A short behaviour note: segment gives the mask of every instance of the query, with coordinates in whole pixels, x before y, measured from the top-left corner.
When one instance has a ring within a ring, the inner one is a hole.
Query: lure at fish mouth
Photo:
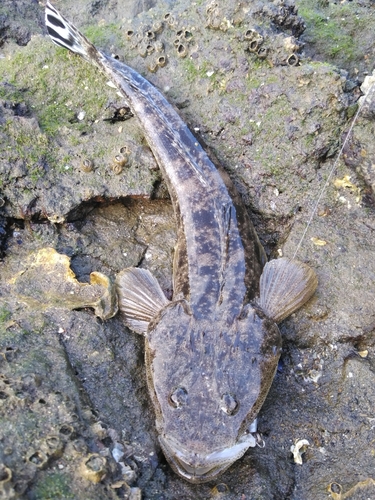
[[[317,284],[315,272],[303,263],[283,258],[266,263],[266,256],[239,196],[225,173],[216,168],[178,114],[157,89],[133,69],[97,49],[47,1],[46,10],[46,27],[53,42],[78,54],[106,74],[126,98],[133,114],[137,116],[147,141],[166,180],[176,215],[178,230],[173,269],[174,291],[172,301],[167,300],[157,281],[148,270],[137,268],[124,269],[117,277],[119,304],[128,327],[145,337],[145,356],[148,386],[155,413],[160,445],[171,466],[181,476],[192,483],[201,483],[215,478],[256,444],[253,424],[270,388],[281,351],[281,337],[276,324],[302,306],[314,294]]]

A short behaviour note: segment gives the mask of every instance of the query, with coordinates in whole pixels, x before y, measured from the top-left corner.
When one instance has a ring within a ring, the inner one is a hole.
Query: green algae
[[[63,473],[59,473],[54,473],[48,474],[43,477],[36,483],[35,488],[33,492],[35,496],[35,500],[71,499],[75,499],[75,495],[70,488],[71,478]]]
[[[0,324],[6,323],[11,317],[11,313],[5,306],[1,306],[3,307],[0,307]]]
[[[0,97],[13,102],[25,101],[35,115],[42,130],[47,136],[52,137],[56,135],[63,124],[67,122],[81,133],[85,132],[90,123],[97,118],[109,96],[109,92],[103,79],[95,68],[90,66],[78,57],[72,55],[62,48],[55,48],[48,39],[36,37],[22,50],[17,52],[11,57],[4,60],[0,68],[0,79],[8,84],[0,87]],[[85,123],[80,123],[76,116],[83,106],[86,114]]]
[[[117,24],[113,23],[106,24],[104,23],[102,24],[92,25],[82,29],[83,34],[89,39],[91,43],[97,47],[103,47],[108,48],[114,43],[118,44],[121,39],[121,31]],[[123,43],[120,43],[120,47],[122,47]]]
[[[299,13],[306,22],[307,27],[304,37],[308,39],[309,43],[315,47],[324,59],[335,63],[343,67],[347,67],[357,63],[363,59],[366,42],[364,37],[362,38],[361,34],[365,34],[368,20],[362,15],[357,12],[356,6],[346,3],[323,3],[318,0],[298,0]]]

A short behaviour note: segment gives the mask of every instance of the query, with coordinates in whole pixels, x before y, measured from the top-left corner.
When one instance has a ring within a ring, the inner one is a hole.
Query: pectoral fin
[[[134,331],[141,334],[146,334],[149,322],[164,307],[169,303],[164,294],[157,280],[148,270],[137,268],[127,268],[119,273],[116,279],[116,283],[119,301],[119,308],[124,315],[127,326]]]
[[[281,258],[270,261],[266,264],[260,279],[260,305],[266,315],[277,323],[289,316],[309,300],[315,291],[318,283],[315,272],[308,266],[304,263],[286,258]]]

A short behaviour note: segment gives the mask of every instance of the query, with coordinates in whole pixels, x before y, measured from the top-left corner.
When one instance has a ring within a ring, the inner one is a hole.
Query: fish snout
[[[255,446],[255,439],[250,433],[232,446],[224,446],[209,453],[202,451],[202,443],[197,443],[194,447],[194,443],[190,443],[189,449],[178,441],[172,438],[165,436],[159,436],[159,441],[167,459],[175,471],[187,480],[193,483],[202,483],[211,480],[221,473],[242,456],[246,452],[249,447]]]

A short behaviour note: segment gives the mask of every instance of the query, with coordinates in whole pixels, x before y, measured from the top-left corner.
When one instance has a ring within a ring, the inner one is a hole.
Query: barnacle
[[[84,172],[91,172],[93,169],[93,164],[92,160],[88,159],[84,159],[81,163],[81,170]]]
[[[167,57],[164,55],[162,56],[160,56],[157,60],[158,66],[160,67],[164,67],[166,65],[167,61]]]
[[[15,498],[15,492],[11,482],[12,478],[12,470],[7,467],[4,464],[0,463],[0,499],[6,499]]]
[[[70,438],[74,436],[75,432],[75,431],[74,427],[69,424],[66,423],[62,424],[58,432],[66,438]]]
[[[287,64],[290,66],[297,66],[299,62],[299,58],[296,54],[292,53],[287,59]]]
[[[3,485],[11,481],[12,477],[12,473],[11,469],[10,469],[4,465],[5,464],[0,463],[0,485]]]
[[[159,66],[156,60],[153,60],[149,62],[147,66],[150,72],[155,73],[157,70]]]
[[[246,31],[244,35],[245,40],[251,40],[256,37],[253,35],[257,33],[255,30],[251,29],[250,29]]]
[[[9,363],[13,361],[16,357],[18,349],[17,347],[7,346],[5,348],[5,353],[4,351],[5,358]]]
[[[148,44],[146,47],[147,56],[148,55],[150,55],[154,52],[155,48],[154,44]]]
[[[182,58],[186,57],[188,53],[187,49],[184,44],[179,44],[177,48],[177,55]]]
[[[164,18],[166,22],[167,22],[169,26],[173,26],[175,23],[175,19],[173,15],[170,13],[166,13],[168,14],[165,14]]]
[[[117,175],[121,174],[123,170],[123,166],[119,164],[114,163],[111,167],[112,171]]]
[[[182,37],[186,39],[184,40],[190,40],[193,36],[193,34],[188,30],[184,30]]]
[[[82,462],[81,461],[80,471],[83,477],[94,483],[100,482],[104,477],[106,473],[106,469],[107,463],[105,458],[98,454],[94,453],[84,458]]]
[[[245,32],[244,36],[245,40],[251,41],[254,40],[259,40],[263,41],[263,37],[257,30],[253,29],[249,29]]]
[[[335,500],[341,500],[342,496],[342,487],[339,483],[333,482],[327,487],[328,491],[332,496]]]
[[[145,57],[147,56],[147,49],[148,43],[142,43],[138,48],[138,52],[140,56],[144,58]]]
[[[144,41],[143,33],[135,32],[133,30],[129,30],[127,36],[128,39],[131,40],[131,47],[134,48],[136,47]]]
[[[229,487],[224,483],[218,483],[211,491],[211,496],[213,496],[215,498],[225,497],[229,491]]]
[[[255,39],[251,41],[248,46],[248,49],[250,52],[257,53],[260,48],[260,47],[263,42],[263,40],[261,39]]]
[[[158,20],[157,20],[153,23],[152,27],[153,31],[158,34],[162,32],[163,28],[164,27],[162,22]]]
[[[38,450],[33,452],[27,456],[27,461],[35,465],[39,468],[41,469],[45,467],[46,466],[48,462],[48,458],[46,454],[41,450]]]
[[[261,59],[265,59],[267,56],[269,51],[268,48],[262,47],[260,47],[257,52],[257,56]]]
[[[126,165],[128,161],[128,156],[120,153],[121,154],[118,154],[114,157],[112,166],[111,167],[112,171],[116,174],[120,174],[122,172],[124,165]]]
[[[128,161],[128,157],[122,153],[120,153],[114,157],[114,163],[119,165],[124,166]]]
[[[59,436],[55,435],[50,435],[46,437],[44,441],[41,445],[41,449],[45,452],[48,457],[57,458],[58,458],[62,455],[63,451],[64,445]]]
[[[4,199],[0,197],[0,207],[4,206],[5,202],[5,200]]]
[[[157,40],[158,41],[155,41],[154,45],[155,51],[160,52],[162,52],[164,49],[164,45],[161,41]]]
[[[147,30],[145,34],[145,38],[149,40],[154,40],[156,37],[155,32],[151,30]]]
[[[343,493],[343,489],[340,484],[335,482],[331,483],[328,487],[328,491],[331,495],[333,500],[346,500],[363,499],[367,499],[374,498],[375,488],[375,480],[371,478],[368,478],[364,480],[357,483],[349,490]]]

